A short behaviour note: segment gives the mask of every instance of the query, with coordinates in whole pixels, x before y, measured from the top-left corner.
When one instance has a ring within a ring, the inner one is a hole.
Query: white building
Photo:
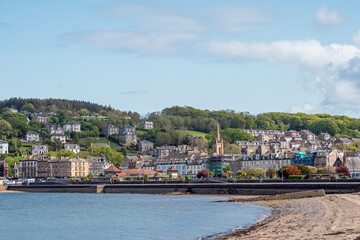
[[[76,153],[80,152],[80,148],[79,144],[64,144],[64,148],[65,150],[69,150],[75,153]]]
[[[155,128],[154,127],[154,123],[151,121],[142,121],[140,124],[140,128],[145,129],[147,130]]]
[[[0,141],[0,154],[8,154],[8,142],[1,140]]]
[[[48,128],[50,135],[57,134],[63,134],[65,133],[63,129],[60,125],[49,125]]]
[[[66,136],[63,134],[55,134],[51,136],[51,141],[53,141],[53,142],[57,139],[59,139],[61,143],[65,144],[66,142]]]
[[[106,158],[100,157],[89,157],[85,159],[89,162],[90,166],[90,173],[95,174],[99,174],[103,172],[104,172],[105,169],[107,169],[113,165],[108,161],[107,162]]]
[[[32,148],[31,154],[36,156],[37,155],[44,155],[48,154],[48,146],[46,145],[33,145]]]
[[[66,132],[70,131],[68,132],[80,132],[81,130],[81,125],[75,121],[70,121],[72,122],[69,122],[63,126],[64,131]]]
[[[33,141],[37,142],[40,141],[39,133],[38,133],[34,131],[30,131],[26,133],[26,140],[30,142],[35,142]]]

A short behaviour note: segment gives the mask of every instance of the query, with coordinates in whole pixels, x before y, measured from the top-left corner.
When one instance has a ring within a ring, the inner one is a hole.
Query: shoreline
[[[354,193],[352,194],[341,194],[327,195],[323,197],[308,198],[291,200],[275,200],[256,202],[252,202],[249,204],[264,206],[273,208],[270,215],[263,220],[253,224],[245,228],[239,228],[220,236],[212,235],[203,239],[229,240],[248,239],[334,239],[360,239],[360,206],[360,193]]]

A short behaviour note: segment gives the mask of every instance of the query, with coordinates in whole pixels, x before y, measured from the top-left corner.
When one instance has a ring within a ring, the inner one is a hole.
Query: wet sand
[[[341,194],[327,195],[323,197],[319,197],[303,199],[259,202],[252,202],[252,204],[256,204],[264,206],[268,206],[273,208],[273,212],[268,218],[245,229],[236,230],[226,235],[215,239],[222,240],[255,239],[285,239],[289,240],[296,239],[355,239],[360,240],[360,193],[354,194]]]

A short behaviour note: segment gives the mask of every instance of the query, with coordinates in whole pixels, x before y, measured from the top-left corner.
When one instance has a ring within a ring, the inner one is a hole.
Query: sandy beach
[[[253,225],[246,229],[234,231],[224,236],[217,238],[219,240],[256,239],[285,239],[289,240],[296,239],[356,239],[360,240],[360,192],[353,194],[341,194],[327,195],[323,197],[319,197],[303,199],[262,202],[251,203],[272,207],[273,209],[273,214],[263,221]]]

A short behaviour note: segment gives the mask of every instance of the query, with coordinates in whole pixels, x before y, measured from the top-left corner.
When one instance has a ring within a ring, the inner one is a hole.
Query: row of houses
[[[44,156],[31,156],[27,158],[19,161],[19,164],[15,164],[14,169],[14,177],[17,178],[27,179],[30,178],[57,178],[61,179],[74,178],[79,178],[87,176],[91,173],[94,174],[99,174],[101,173],[112,165],[104,158],[99,157],[79,158],[59,158]]]

